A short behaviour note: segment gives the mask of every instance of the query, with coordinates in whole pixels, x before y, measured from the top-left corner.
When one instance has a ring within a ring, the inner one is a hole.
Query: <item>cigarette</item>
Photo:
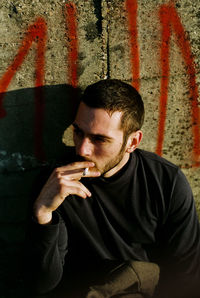
[[[86,176],[88,172],[89,168],[85,168],[83,171],[83,176]]]

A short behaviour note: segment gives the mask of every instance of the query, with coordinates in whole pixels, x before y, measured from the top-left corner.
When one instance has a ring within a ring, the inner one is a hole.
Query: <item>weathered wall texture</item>
[[[0,266],[8,269],[1,272],[0,297],[22,297],[22,292],[18,277],[23,243],[25,235],[30,199],[30,191],[32,182],[42,165],[60,155],[65,149],[63,142],[71,145],[70,125],[73,118],[79,92],[88,84],[104,78],[118,78],[134,85],[140,92],[144,99],[146,110],[146,121],[143,128],[144,136],[141,148],[156,152],[180,166],[188,178],[193,190],[199,214],[200,214],[200,186],[199,182],[200,166],[200,121],[199,117],[200,49],[200,1],[186,0],[169,1],[161,0],[81,0],[68,1],[50,0],[1,0],[0,5],[0,168],[0,230],[1,252]],[[9,285],[13,279],[13,287],[7,286],[6,281]]]

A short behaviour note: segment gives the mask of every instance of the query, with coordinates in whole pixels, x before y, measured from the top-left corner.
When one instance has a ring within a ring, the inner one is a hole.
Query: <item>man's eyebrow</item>
[[[110,141],[114,139],[113,138],[105,135],[100,134],[96,134],[88,133],[89,136],[99,138]],[[84,132],[76,123],[72,123],[72,126],[79,131]]]

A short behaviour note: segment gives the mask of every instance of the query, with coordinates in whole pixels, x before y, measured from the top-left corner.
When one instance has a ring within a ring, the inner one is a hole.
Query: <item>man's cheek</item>
[[[96,147],[94,151],[94,155],[98,160],[102,161],[101,160],[111,157],[112,159],[112,154],[114,154],[115,150],[116,149],[111,150],[111,148],[104,146],[101,147],[100,145],[97,149]]]

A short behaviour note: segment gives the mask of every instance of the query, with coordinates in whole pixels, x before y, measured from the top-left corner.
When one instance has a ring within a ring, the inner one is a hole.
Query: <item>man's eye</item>
[[[93,138],[92,136],[92,141],[98,143],[105,143],[105,139],[101,137],[95,136]]]

